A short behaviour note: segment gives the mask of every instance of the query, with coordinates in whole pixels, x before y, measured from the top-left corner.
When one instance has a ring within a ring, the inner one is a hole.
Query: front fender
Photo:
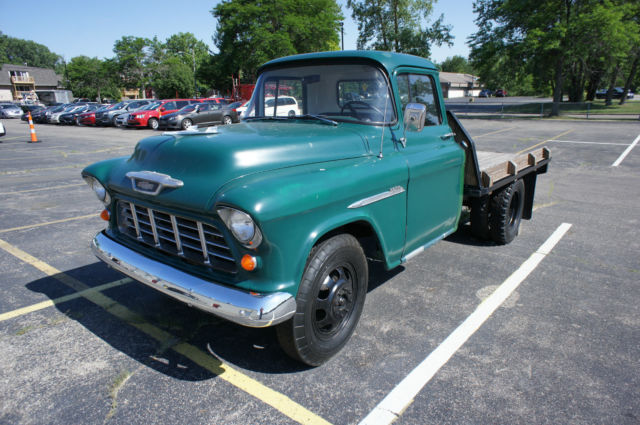
[[[377,202],[357,208],[349,206],[361,200],[399,186],[406,190],[407,172],[404,163],[389,158],[381,159],[372,156],[368,157],[293,167],[245,176],[226,184],[212,199],[210,209],[223,204],[244,210],[252,216],[262,231],[264,240],[254,253],[261,257],[261,266],[252,282],[261,281],[263,286],[259,288],[248,288],[257,291],[286,291],[295,296],[311,249],[322,236],[335,229],[354,222],[363,221],[369,224],[377,235],[387,266],[399,263],[404,242],[406,213],[406,191]]]

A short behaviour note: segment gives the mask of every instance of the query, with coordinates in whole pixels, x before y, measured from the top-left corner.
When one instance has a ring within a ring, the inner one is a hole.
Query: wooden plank
[[[485,187],[490,187],[495,183],[507,177],[515,175],[520,172],[534,166],[543,160],[550,158],[550,150],[544,147],[530,152],[515,156],[510,154],[481,151],[477,152],[478,161],[481,172],[482,182]]]

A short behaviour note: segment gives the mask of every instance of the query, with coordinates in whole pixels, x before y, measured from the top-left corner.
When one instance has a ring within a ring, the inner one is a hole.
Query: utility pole
[[[194,87],[194,96],[192,97],[196,98],[197,96],[197,89],[196,74],[196,70],[195,51],[194,46],[192,46],[193,65],[193,69]]]
[[[345,23],[341,22],[341,38],[342,50],[344,50],[344,24]]]

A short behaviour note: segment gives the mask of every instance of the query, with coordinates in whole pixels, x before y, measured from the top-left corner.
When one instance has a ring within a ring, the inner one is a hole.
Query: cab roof
[[[437,69],[431,61],[417,56],[384,51],[362,50],[352,50],[348,51],[334,51],[311,53],[295,55],[280,58],[267,62],[258,69],[261,73],[265,68],[276,67],[286,63],[297,62],[324,61],[333,59],[344,60],[352,59],[373,61],[379,63],[389,74],[398,67],[405,66],[432,69]]]

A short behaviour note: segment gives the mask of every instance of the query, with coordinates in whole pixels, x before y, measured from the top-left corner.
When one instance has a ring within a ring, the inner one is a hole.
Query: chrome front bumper
[[[266,327],[280,323],[292,317],[297,309],[294,297],[290,294],[283,292],[256,295],[199,278],[142,255],[122,245],[100,232],[94,238],[91,245],[92,250],[97,257],[109,265],[136,280],[187,304],[241,325],[252,327]]]

